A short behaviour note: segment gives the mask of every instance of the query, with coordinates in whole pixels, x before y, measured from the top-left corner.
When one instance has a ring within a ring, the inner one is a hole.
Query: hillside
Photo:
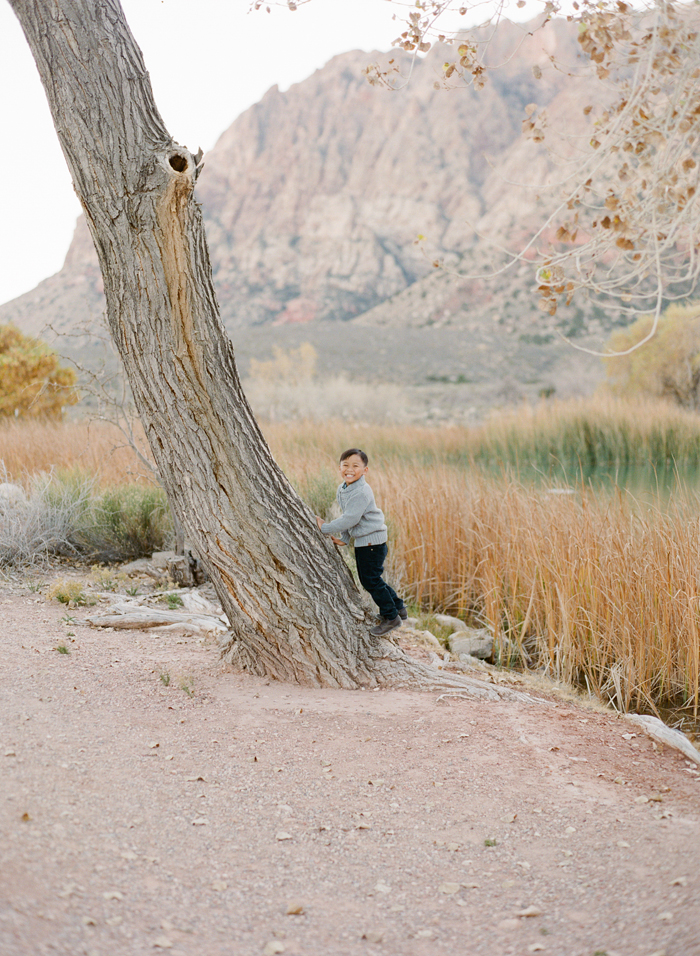
[[[502,247],[517,251],[541,224],[557,193],[540,187],[559,176],[543,148],[521,138],[521,124],[526,103],[547,105],[551,116],[579,114],[583,82],[553,68],[550,58],[574,64],[578,48],[568,23],[554,22],[532,37],[522,25],[502,23],[489,51],[495,69],[482,91],[435,89],[447,51],[437,48],[417,64],[409,86],[394,92],[368,84],[362,72],[369,62],[388,55],[346,52],[283,94],[275,87],[228,128],[208,155],[196,192],[203,208],[222,317],[243,357],[268,354],[284,326],[305,326],[292,339],[308,338],[322,351],[330,336],[312,330],[342,322],[342,365],[353,375],[363,368],[357,357],[369,327],[447,329],[439,341],[421,335],[420,353],[402,352],[401,369],[429,381],[447,374],[434,367],[453,351],[445,342],[478,340],[493,356],[483,369],[503,377],[498,364],[525,345],[534,348],[526,377],[539,389],[553,360],[565,364],[572,353],[558,342],[537,308],[532,267],[526,262],[494,278],[470,279],[435,271],[430,263],[436,255],[459,273],[485,276],[503,263]],[[31,334],[96,332],[104,309],[99,268],[85,222],[80,218],[63,269],[30,292],[0,307],[0,322],[13,322]],[[556,319],[566,334],[606,332],[617,317],[587,307]],[[91,359],[84,337],[62,341],[62,351]],[[335,361],[327,350],[321,352],[322,366]],[[584,379],[596,378],[589,361]],[[542,79],[534,79],[533,66],[541,68]]]

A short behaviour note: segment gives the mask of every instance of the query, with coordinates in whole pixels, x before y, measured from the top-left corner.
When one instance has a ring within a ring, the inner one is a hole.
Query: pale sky
[[[248,13],[250,0],[121,0],[126,16],[146,61],[160,113],[175,140],[195,151],[200,146],[206,151],[239,114],[255,102],[275,83],[283,90],[305,78],[337,54],[354,48],[387,50],[399,31],[392,17],[395,7],[384,0],[316,0],[293,13],[280,9]],[[22,293],[61,268],[80,208],[58,143],[36,68],[19,25],[6,0],[0,0],[0,291],[0,304]]]

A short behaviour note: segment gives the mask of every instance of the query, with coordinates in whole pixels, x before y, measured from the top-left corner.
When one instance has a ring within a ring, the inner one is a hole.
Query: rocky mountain
[[[275,87],[231,125],[208,155],[196,191],[203,208],[223,321],[235,337],[250,343],[251,355],[270,348],[278,327],[304,325],[311,338],[326,342],[328,335],[310,335],[314,326],[342,322],[349,356],[354,335],[366,338],[366,325],[452,328],[475,333],[483,326],[517,343],[519,336],[535,337],[543,319],[532,292],[534,276],[527,262],[494,279],[467,279],[434,270],[430,261],[439,256],[461,273],[483,274],[502,262],[502,248],[518,249],[537,230],[552,199],[542,185],[558,176],[544,149],[522,138],[521,125],[527,103],[547,106],[551,116],[581,113],[581,83],[551,63],[576,62],[577,46],[570,24],[556,21],[532,35],[525,26],[502,23],[489,45],[489,61],[497,66],[480,92],[464,86],[445,91],[442,64],[455,51],[437,47],[416,63],[409,83],[396,91],[369,85],[362,71],[373,59],[386,63],[389,55],[346,52],[283,94]],[[80,219],[63,268],[32,291],[0,307],[0,322],[14,322],[27,332],[40,333],[48,324],[57,332],[96,328],[104,308],[99,267],[85,223]]]

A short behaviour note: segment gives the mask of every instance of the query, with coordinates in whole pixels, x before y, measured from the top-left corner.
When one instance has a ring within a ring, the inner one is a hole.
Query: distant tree
[[[659,319],[654,337],[647,341],[655,321],[654,315],[644,315],[628,328],[614,332],[608,343],[609,350],[615,354],[605,358],[609,387],[619,395],[645,395],[668,399],[684,407],[700,409],[700,303],[686,305],[674,304],[666,309]],[[634,348],[642,342],[646,342],[643,348]]]
[[[78,393],[75,387],[76,375],[72,369],[60,366],[58,356],[43,342],[38,339],[24,335],[13,325],[2,325],[0,329],[0,417],[46,418],[61,420],[66,406],[74,404],[78,401]]]

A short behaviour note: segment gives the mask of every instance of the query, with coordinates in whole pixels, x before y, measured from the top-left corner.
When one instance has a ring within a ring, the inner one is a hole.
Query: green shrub
[[[164,492],[160,488],[131,485],[109,489],[92,500],[85,522],[72,536],[78,550],[97,560],[105,562],[134,559],[165,549],[172,534],[172,525],[169,510]]]

